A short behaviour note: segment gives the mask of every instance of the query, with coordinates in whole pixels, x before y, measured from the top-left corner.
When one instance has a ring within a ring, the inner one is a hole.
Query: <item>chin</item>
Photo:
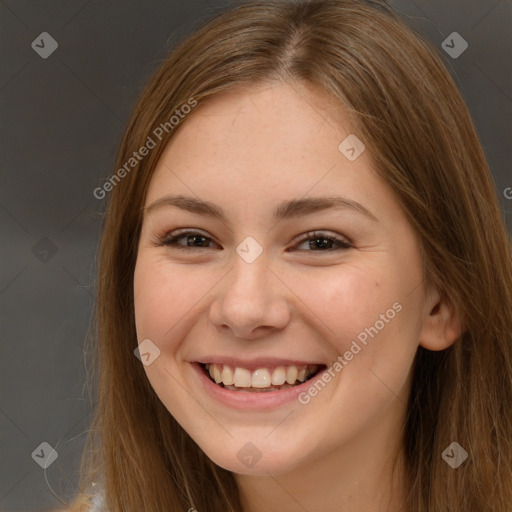
[[[260,476],[277,475],[290,472],[300,465],[301,461],[292,455],[298,453],[299,449],[291,448],[284,449],[278,446],[263,446],[262,442],[251,443],[250,441],[245,443],[236,443],[231,447],[227,447],[223,448],[218,445],[210,450],[206,447],[203,451],[214,463],[222,468],[237,474]]]

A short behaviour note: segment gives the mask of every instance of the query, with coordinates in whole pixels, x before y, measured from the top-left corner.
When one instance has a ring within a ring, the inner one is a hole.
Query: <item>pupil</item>
[[[318,239],[314,240],[314,244],[318,246],[316,247],[320,246],[320,248],[325,248],[325,244],[329,244],[331,242],[325,238],[316,238]],[[323,244],[318,242],[323,240],[325,243]]]
[[[194,242],[190,243],[190,239],[194,239],[194,241],[195,241],[200,238],[204,241],[205,237],[201,236],[189,236],[187,245],[190,246],[196,246],[196,244]]]

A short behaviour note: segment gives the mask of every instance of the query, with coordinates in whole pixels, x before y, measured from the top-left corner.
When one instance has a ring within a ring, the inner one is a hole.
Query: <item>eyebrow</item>
[[[273,212],[273,218],[282,220],[305,216],[331,208],[337,208],[350,209],[366,216],[372,220],[378,222],[377,217],[361,204],[353,200],[339,196],[329,196],[327,197],[312,197],[297,199],[293,199],[282,202]],[[220,207],[211,202],[198,199],[192,196],[176,195],[165,195],[152,203],[143,209],[145,215],[163,207],[176,207],[197,214],[216,218],[224,222],[226,221],[226,215]]]

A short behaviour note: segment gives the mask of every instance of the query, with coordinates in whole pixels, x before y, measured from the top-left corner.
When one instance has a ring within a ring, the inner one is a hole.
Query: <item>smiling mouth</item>
[[[251,392],[263,392],[278,391],[293,387],[298,386],[311,379],[319,373],[327,368],[326,365],[305,365],[297,366],[293,365],[283,366],[278,366],[274,368],[259,368],[253,371],[243,368],[230,366],[217,363],[211,363],[207,364],[199,363],[205,374],[211,381],[221,387],[232,391]]]

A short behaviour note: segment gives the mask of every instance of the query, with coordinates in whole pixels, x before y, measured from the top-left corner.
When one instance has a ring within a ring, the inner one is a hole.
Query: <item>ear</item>
[[[454,307],[444,295],[443,296],[436,290],[427,295],[427,299],[425,303],[424,310],[423,325],[420,334],[420,346],[432,351],[438,351],[446,349],[454,343],[460,336],[462,331],[459,317]]]

